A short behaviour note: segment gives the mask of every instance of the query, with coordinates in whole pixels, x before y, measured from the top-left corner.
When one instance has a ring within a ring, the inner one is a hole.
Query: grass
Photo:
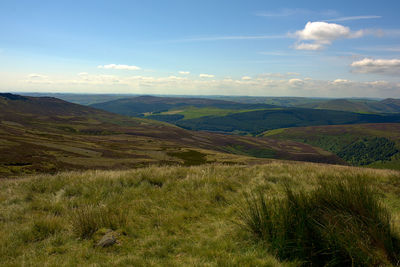
[[[373,188],[367,184],[365,180],[356,177],[333,181],[328,181],[321,180],[317,188],[307,193],[303,191],[295,192],[293,188],[288,184],[284,186],[283,198],[276,198],[269,199],[260,191],[255,195],[247,196],[247,206],[242,209],[242,219],[245,227],[259,239],[266,241],[270,250],[283,260],[301,260],[305,265],[320,266],[379,266],[398,265],[400,261],[400,237],[394,232],[389,211],[381,203]]]
[[[398,227],[400,215],[400,173],[394,171],[305,163],[287,163],[275,161],[265,165],[242,166],[208,165],[189,167],[151,167],[122,171],[97,171],[65,172],[53,175],[40,175],[0,180],[0,266],[55,266],[78,266],[82,265],[105,266],[298,266],[302,263],[297,260],[282,260],[265,248],[265,244],[254,240],[252,234],[238,226],[240,219],[239,209],[245,201],[244,194],[260,190],[270,196],[285,197],[284,185],[288,184],[309,193],[319,187],[321,177],[327,181],[356,177],[362,178],[382,196],[382,200],[392,215],[394,227]],[[109,230],[120,233],[117,245],[105,248],[94,247],[98,237]]]

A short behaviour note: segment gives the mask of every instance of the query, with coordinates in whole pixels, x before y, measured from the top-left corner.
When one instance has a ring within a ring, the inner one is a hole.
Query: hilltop
[[[263,139],[241,136],[225,135],[203,132],[188,131],[172,125],[157,121],[123,116],[85,106],[70,103],[59,99],[47,97],[29,97],[7,94],[1,94],[0,99],[0,143],[2,151],[0,158],[0,175],[16,175],[22,173],[55,172],[63,170],[92,169],[122,169],[145,166],[152,164],[172,164],[195,165],[216,162],[235,164],[245,162],[265,162],[272,158],[346,164],[341,159],[330,153],[311,146],[290,141],[279,141],[267,138]]]

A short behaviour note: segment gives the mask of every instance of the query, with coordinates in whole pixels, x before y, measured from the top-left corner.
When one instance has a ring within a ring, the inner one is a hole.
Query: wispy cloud
[[[29,79],[47,79],[48,77],[48,76],[40,74],[34,73],[30,74],[28,76]]]
[[[373,46],[369,47],[361,47],[357,48],[358,50],[367,51],[385,52],[400,52],[400,46]]]
[[[372,15],[366,15],[364,16],[356,16],[340,17],[332,19],[325,20],[323,21],[330,22],[335,22],[350,21],[354,20],[371,19],[377,19],[382,18],[382,16]]]
[[[98,68],[103,69],[108,69],[125,70],[140,70],[141,68],[137,66],[130,65],[116,64],[109,64],[107,65],[99,65]]]
[[[281,35],[243,35],[223,36],[213,36],[195,37],[172,40],[165,41],[171,43],[197,42],[215,41],[219,41],[240,40],[256,40],[277,39],[282,39],[287,38],[287,36],[283,34]]]
[[[215,77],[215,75],[209,74],[200,74],[199,77],[202,78],[211,78]]]
[[[334,16],[338,14],[335,10],[331,10],[315,11],[307,9],[301,8],[284,8],[282,9],[271,11],[264,11],[258,12],[257,11],[256,16],[269,17],[287,17],[297,15],[313,15],[330,16]]]
[[[178,73],[182,75],[188,75],[191,73],[188,71],[179,71]]]

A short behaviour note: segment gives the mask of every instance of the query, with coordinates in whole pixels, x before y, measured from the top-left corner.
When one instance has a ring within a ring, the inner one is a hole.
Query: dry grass
[[[81,265],[108,266],[112,265],[131,266],[298,266],[297,262],[281,262],[267,252],[264,245],[254,241],[249,234],[237,225],[239,217],[238,207],[242,205],[245,193],[261,189],[275,196],[283,196],[283,184],[288,184],[307,191],[314,189],[321,178],[333,180],[345,177],[360,177],[372,185],[383,197],[397,224],[400,212],[400,173],[393,171],[366,169],[306,163],[285,163],[276,161],[266,165],[242,166],[207,165],[192,167],[152,167],[127,171],[98,171],[68,172],[55,175],[41,175],[0,181],[0,266]],[[103,227],[124,233],[118,244],[108,248],[95,248],[92,234]]]

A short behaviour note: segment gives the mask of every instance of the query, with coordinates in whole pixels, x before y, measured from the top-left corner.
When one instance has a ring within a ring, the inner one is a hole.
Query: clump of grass
[[[122,208],[118,207],[112,207],[96,205],[86,205],[75,209],[72,213],[71,217],[72,227],[75,234],[79,237],[84,239],[91,238],[95,232],[101,228],[108,228],[114,230],[125,226],[127,219],[127,214]]]
[[[365,266],[398,265],[400,258],[400,240],[392,227],[390,214],[380,201],[379,197],[367,183],[361,178],[346,178],[339,181],[320,181],[316,189],[310,192],[295,192],[289,185],[285,185],[283,197],[267,198],[262,191],[248,195],[246,199],[247,205],[241,209],[241,218],[244,226],[253,233],[256,238],[265,242],[272,251],[282,260],[302,260],[304,265],[321,266]]]
[[[25,230],[22,230],[19,234],[22,241],[27,242],[34,242],[41,241],[61,231],[62,231],[62,222],[56,217],[52,216],[48,216],[48,217],[36,219],[29,228]]]

